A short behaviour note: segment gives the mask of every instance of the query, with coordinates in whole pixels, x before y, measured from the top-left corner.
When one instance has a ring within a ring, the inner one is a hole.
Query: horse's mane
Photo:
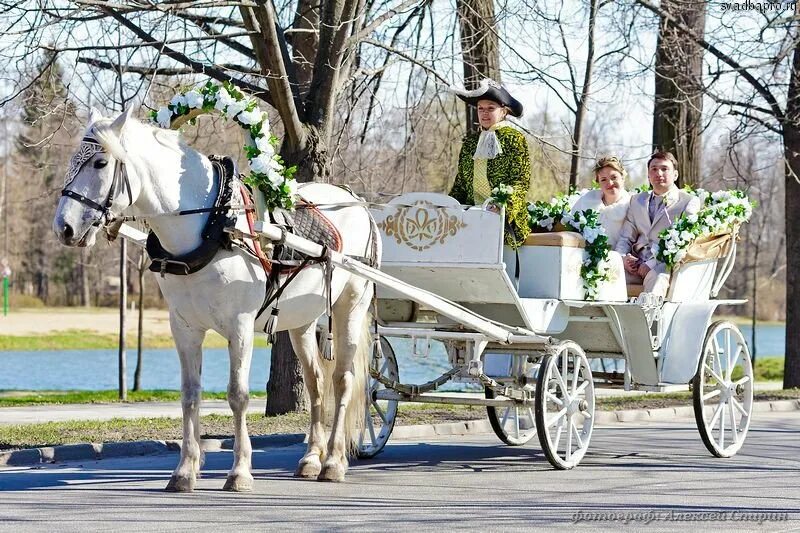
[[[116,158],[125,161],[137,148],[142,146],[142,140],[152,137],[160,144],[166,148],[180,154],[184,152],[187,147],[177,131],[166,130],[142,123],[134,118],[129,118],[126,122],[120,139],[111,128],[113,120],[104,118],[97,121],[89,127],[86,134],[97,139],[103,147],[107,150]]]

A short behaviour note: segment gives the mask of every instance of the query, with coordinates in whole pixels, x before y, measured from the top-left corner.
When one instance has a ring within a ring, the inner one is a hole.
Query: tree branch
[[[193,60],[178,51],[163,44],[137,25],[112,9],[102,8],[105,12],[131,31],[149,46],[156,48],[163,54],[191,68],[197,73],[205,74],[218,81],[229,81],[238,87],[248,92],[253,96],[259,98],[274,107],[273,99],[269,92],[258,86],[230,76],[222,70]]]
[[[93,66],[97,68],[118,72],[122,71],[128,73],[138,74],[141,76],[163,75],[170,76],[194,74],[196,71],[190,67],[182,68],[162,68],[139,65],[122,65],[93,58],[79,57],[76,62]],[[260,70],[235,64],[223,64],[217,66],[223,69],[235,71],[247,74],[261,74]]]

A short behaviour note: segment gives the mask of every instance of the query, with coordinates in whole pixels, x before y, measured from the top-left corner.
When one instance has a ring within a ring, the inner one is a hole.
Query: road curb
[[[57,463],[69,461],[81,461],[163,454],[181,451],[181,440],[144,440],[142,441],[76,444],[48,447],[13,450],[0,452],[0,467],[32,466],[48,463]],[[281,434],[278,435],[251,436],[251,444],[254,449],[288,446],[304,442],[305,434]],[[206,452],[233,449],[233,439],[219,439],[211,438],[202,440],[201,449]]]
[[[142,440],[144,441],[74,444],[50,447],[22,449],[0,452],[0,467],[34,466],[39,464],[163,454],[180,451],[181,440]],[[391,437],[395,439],[414,439],[455,435],[489,433],[493,431],[488,419],[482,419],[438,424],[397,426],[393,430]],[[681,418],[694,418],[693,406],[680,406],[655,409],[604,411],[595,411],[595,421],[600,424],[613,425],[644,421],[658,422]],[[254,449],[290,446],[304,442],[305,434],[287,434],[252,436],[251,444]],[[800,410],[800,399],[792,399],[766,402],[753,402],[753,412],[787,412]],[[202,450],[208,452],[233,449],[233,439],[208,438],[201,442]]]

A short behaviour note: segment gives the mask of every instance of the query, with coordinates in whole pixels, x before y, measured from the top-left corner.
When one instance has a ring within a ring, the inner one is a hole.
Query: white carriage
[[[673,273],[666,302],[629,302],[641,289],[625,286],[625,279],[614,279],[600,286],[598,301],[585,301],[580,269],[583,258],[582,240],[577,233],[533,234],[517,254],[502,244],[503,216],[477,207],[466,208],[444,195],[411,192],[372,210],[383,236],[382,271],[406,283],[445,298],[511,332],[510,342],[504,342],[427,307],[422,314],[413,296],[381,283],[378,287],[380,332],[383,337],[383,359],[376,362],[371,393],[375,426],[368,431],[362,453],[369,456],[381,450],[391,431],[398,401],[466,403],[464,399],[435,391],[448,378],[477,383],[485,387],[486,398],[468,402],[486,404],[490,422],[498,437],[510,445],[524,444],[536,433],[547,458],[556,468],[571,468],[579,462],[588,447],[594,422],[594,389],[600,387],[662,391],[691,383],[698,429],[707,448],[719,457],[734,455],[746,436],[752,408],[753,381],[748,348],[736,325],[726,322],[710,322],[715,309],[721,304],[739,304],[741,300],[713,300],[733,267],[736,240],[729,240],[724,257],[685,263]],[[425,385],[401,385],[390,339],[397,337],[413,338],[412,346],[428,346],[432,340],[444,341],[452,371]],[[623,360],[620,371],[593,371],[590,359]]]
[[[380,271],[345,256],[334,258],[337,265],[377,283],[379,348],[373,355],[367,422],[358,453],[364,458],[381,452],[392,433],[399,401],[485,405],[493,430],[508,445],[526,444],[536,433],[548,461],[559,470],[575,467],[587,451],[595,422],[595,387],[661,391],[692,385],[696,423],[706,448],[717,457],[730,457],[740,449],[749,427],[753,394],[753,374],[748,348],[738,328],[730,322],[710,322],[718,305],[740,304],[743,300],[714,300],[734,264],[736,241],[729,238],[721,257],[685,263],[673,273],[667,300],[632,299],[642,288],[627,287],[623,278],[601,284],[597,301],[585,301],[580,269],[584,256],[582,239],[575,233],[533,234],[517,252],[503,246],[503,215],[475,206],[462,206],[448,196],[430,193],[409,193],[371,209],[382,235],[383,251]],[[432,341],[444,342],[450,370],[426,384],[403,384],[391,340],[396,338],[410,338],[415,351],[429,351]],[[486,391],[483,397],[444,393],[437,389],[452,380],[477,384]],[[289,238],[286,244],[315,255],[319,250],[307,241]],[[279,238],[280,231],[266,223],[259,228],[269,237]],[[615,370],[599,369],[598,362],[616,359]]]

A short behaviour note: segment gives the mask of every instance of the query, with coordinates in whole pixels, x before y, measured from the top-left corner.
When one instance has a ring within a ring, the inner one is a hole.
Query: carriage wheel
[[[709,326],[699,363],[697,373],[693,379],[693,400],[696,423],[705,446],[715,457],[732,457],[741,448],[749,427],[751,417],[753,400],[753,370],[748,347],[738,327],[728,321],[719,321]]]
[[[502,407],[486,406],[489,421],[494,432],[503,443],[512,446],[519,446],[528,443],[536,433],[533,405],[516,404]],[[533,384],[536,377],[535,373],[539,368],[539,364],[530,367],[531,371],[526,371],[526,376],[531,384],[527,387],[533,388]],[[485,397],[490,400],[496,397],[495,391],[489,387],[485,387]]]
[[[593,428],[595,405],[593,380],[588,360],[579,345],[572,341],[563,341],[554,347],[554,352],[548,354],[543,358],[539,372],[535,397],[536,426],[541,446],[548,460],[555,468],[564,470],[574,468],[584,456],[588,448]]]
[[[359,458],[372,458],[382,451],[388,440],[395,424],[398,406],[398,400],[380,400],[376,399],[377,392],[385,389],[384,385],[374,378],[370,376],[367,382],[367,408],[365,412],[365,423],[358,440],[357,454]],[[399,375],[398,366],[394,350],[386,337],[381,336],[380,340],[383,357],[379,359],[371,357],[371,368],[390,380],[399,381]]]

